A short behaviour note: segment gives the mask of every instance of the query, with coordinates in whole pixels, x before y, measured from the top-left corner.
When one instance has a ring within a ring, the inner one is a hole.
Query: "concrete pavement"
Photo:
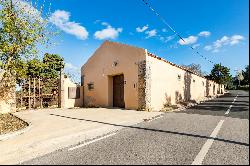
[[[230,91],[230,93],[222,97],[201,104],[181,112],[166,113],[162,118],[148,122],[144,122],[133,126],[129,126],[107,137],[100,138],[91,142],[82,142],[82,144],[74,145],[38,158],[22,163],[25,164],[189,164],[227,164],[238,165],[242,164],[249,165],[249,93],[242,91]]]
[[[0,164],[15,164],[35,158],[65,147],[79,143],[79,142],[95,138],[102,135],[122,129],[125,126],[131,126],[143,121],[145,119],[151,118],[161,114],[160,112],[146,112],[129,110],[97,108],[90,108],[88,109],[62,109],[18,112],[14,114],[23,119],[31,124],[30,128],[24,133],[15,137],[0,142]]]

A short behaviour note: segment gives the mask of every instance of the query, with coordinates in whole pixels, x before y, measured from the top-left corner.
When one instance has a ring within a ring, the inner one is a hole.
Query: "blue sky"
[[[61,34],[53,39],[58,45],[42,50],[42,52],[57,53],[64,57],[68,70],[78,70],[101,44],[105,40],[110,40],[124,43],[148,49],[148,51],[153,53],[179,65],[195,63],[201,65],[203,70],[209,73],[213,65],[203,59],[193,52],[188,46],[180,42],[177,36],[167,27],[143,4],[141,0],[83,0],[52,0],[46,2],[46,9],[51,1],[51,24],[61,30]],[[156,9],[167,21],[182,37],[186,38],[187,44],[195,47],[203,55],[209,59],[217,63],[221,62],[222,64],[231,68],[231,74],[235,74],[235,69],[243,69],[249,62],[249,7],[249,0],[148,0],[152,7]]]

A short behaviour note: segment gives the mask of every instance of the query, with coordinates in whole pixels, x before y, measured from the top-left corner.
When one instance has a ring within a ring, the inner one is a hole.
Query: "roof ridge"
[[[109,40],[105,40],[104,43],[106,42],[118,44],[123,45],[130,47],[132,47],[145,50],[145,48],[143,48],[132,45],[127,44],[120,42],[113,41]]]

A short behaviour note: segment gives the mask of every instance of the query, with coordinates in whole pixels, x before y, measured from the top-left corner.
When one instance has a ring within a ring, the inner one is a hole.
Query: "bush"
[[[236,89],[241,90],[248,90],[249,92],[249,85],[242,85],[244,86],[240,86]]]

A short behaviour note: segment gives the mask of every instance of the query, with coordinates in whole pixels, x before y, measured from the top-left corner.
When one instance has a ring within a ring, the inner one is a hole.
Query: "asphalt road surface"
[[[134,126],[129,126],[117,132],[93,140],[69,147],[23,163],[21,164],[117,164],[183,164],[188,165],[195,164],[201,164],[205,165],[210,164],[249,165],[249,93],[244,91],[232,91],[224,96],[198,105],[181,112],[166,113],[162,117],[152,121],[144,122]]]

